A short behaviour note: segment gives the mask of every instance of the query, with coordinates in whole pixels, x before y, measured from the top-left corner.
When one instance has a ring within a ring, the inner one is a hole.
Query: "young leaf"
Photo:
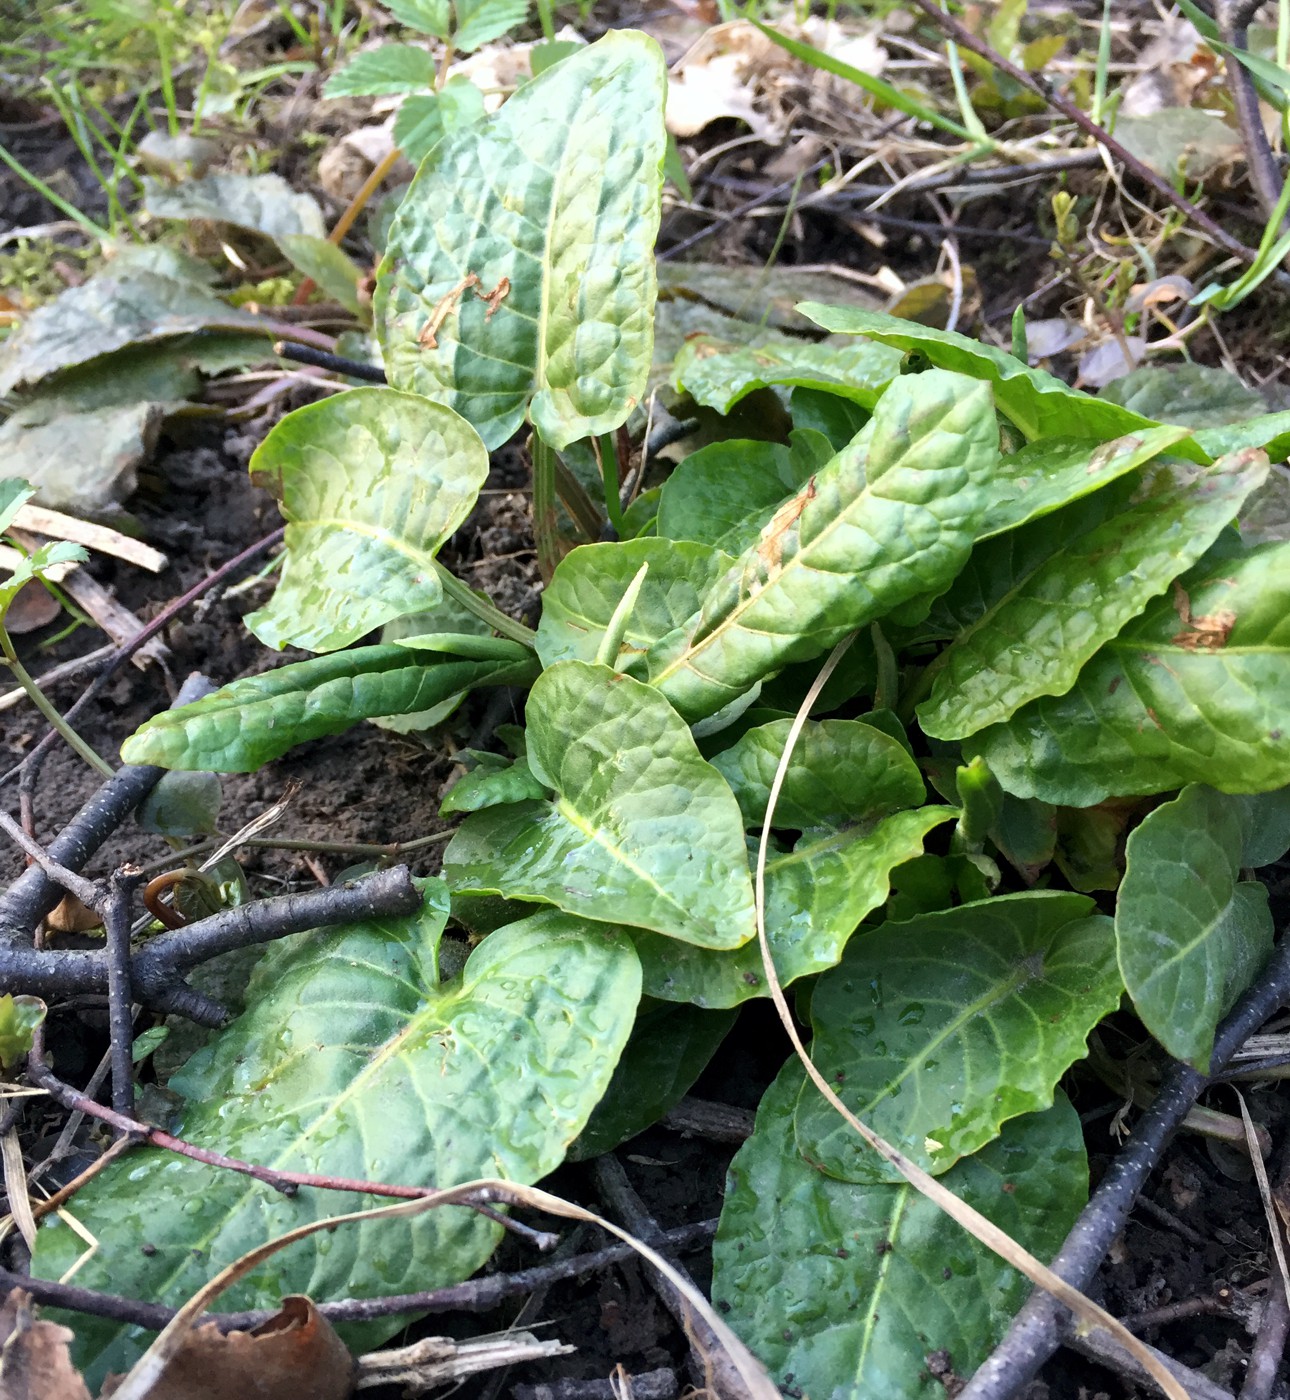
[[[935,329],[879,312],[807,302],[798,309],[826,331],[860,334],[903,351],[917,350],[934,366],[967,374],[991,383],[999,410],[1030,440],[1058,437],[1091,438],[1106,441],[1156,426],[1147,418],[1117,404],[1075,390],[1045,371],[1031,368],[1008,353],[955,332]],[[1208,459],[1185,439],[1178,453],[1198,462]]]
[[[0,1068],[7,1070],[26,1058],[32,1047],[34,1032],[45,1021],[46,1005],[36,997],[6,994],[0,995]]]
[[[674,363],[673,384],[689,393],[697,403],[727,415],[736,403],[755,391],[772,386],[792,387],[799,386],[826,391],[871,408],[888,384],[900,373],[902,352],[871,341],[815,343],[798,340],[775,341],[751,347],[731,345],[703,334],[688,338]]]
[[[998,465],[998,436],[989,389],[976,381],[938,370],[897,379],[879,401],[870,425],[770,519],[758,541],[688,623],[656,646],[649,656],[650,678],[687,719],[713,714],[783,664],[819,656],[848,632],[877,619],[911,597],[943,589],[965,562]]]
[[[1110,796],[1163,792],[1197,781],[1227,792],[1263,792],[1290,782],[1290,544],[1269,544],[1196,566],[1170,595],[1156,600],[1089,661],[1064,696],[1034,700],[1007,720],[965,740],[965,752],[982,754],[1007,792],[1066,805],[1088,807]]]
[[[433,607],[442,595],[434,555],[469,513],[488,473],[488,454],[474,429],[452,411],[414,395],[387,388],[356,389],[295,410],[276,425],[251,458],[251,472],[278,493],[287,523],[287,564],[271,604],[247,616],[247,625],[265,645],[332,652],[397,616]]]
[[[529,7],[528,0],[455,0],[456,29],[452,36],[454,48],[464,53],[470,53],[503,35],[526,20]]]
[[[918,707],[918,720],[925,733],[940,740],[962,738],[1011,715],[1029,701],[1043,695],[1061,695],[1073,685],[1082,666],[1133,617],[1202,555],[1267,474],[1267,459],[1260,453],[1247,453],[1200,471],[1181,465],[1161,465],[1149,471],[1130,507],[1086,534],[1059,548],[1034,569],[1015,578],[1007,591],[933,663],[936,676],[930,699]]]
[[[444,853],[444,873],[454,893],[484,893],[545,902],[585,917],[640,927],[704,947],[736,948],[754,934],[752,887],[738,805],[722,777],[702,759],[687,727],[655,689],[604,667],[566,660],[546,669],[533,686],[526,710],[529,766],[537,780],[556,794],[552,802],[530,802],[476,813],[464,823]]]
[[[365,719],[423,711],[473,686],[525,684],[537,673],[537,659],[530,657],[486,661],[422,658],[401,645],[358,648],[297,663],[236,681],[189,706],[163,712],[146,722],[121,748],[126,763],[153,764],[166,768],[250,773],[303,742],[344,731]]]
[[[477,811],[490,807],[542,799],[547,796],[547,789],[533,775],[525,758],[509,763],[503,762],[499,765],[480,765],[464,775],[448,792],[440,804],[439,814],[442,818],[452,813]]]
[[[1078,894],[1034,891],[990,899],[899,923],[887,923],[851,942],[840,964],[820,978],[812,997],[813,1059],[854,1114],[924,1169],[938,1175],[997,1136],[1004,1121],[1051,1105],[1059,1077],[1086,1052],[1086,1035],[1118,1004],[1123,988],[1116,964],[1112,920],[1092,913],[1093,900]],[[897,1182],[903,1179],[860,1140],[810,1084],[805,1087],[796,1114],[799,1150],[829,1175],[860,1182]]]
[[[423,94],[434,89],[436,78],[436,65],[433,55],[424,48],[402,43],[385,43],[374,49],[363,50],[356,54],[340,69],[332,73],[323,88],[323,97],[330,98],[399,94]]]
[[[884,904],[888,896],[893,871],[921,855],[927,834],[958,816],[953,807],[927,806],[900,812],[868,825],[819,829],[802,835],[791,850],[771,853],[766,866],[766,925],[771,954],[780,982],[784,985],[835,966],[861,920]],[[710,1008],[733,1007],[752,997],[768,995],[759,943],[753,941],[736,950],[716,952],[639,930],[630,930],[641,959],[646,992],[653,997]]]
[[[13,522],[21,508],[34,496],[34,489],[30,483],[18,477],[0,478],[0,531],[7,529]]]
[[[1190,785],[1176,799],[1153,810],[1129,837],[1126,850],[1127,868],[1116,899],[1115,928],[1120,968],[1138,1016],[1171,1055],[1208,1074],[1216,1024],[1251,981],[1272,951],[1273,931],[1266,887],[1257,881],[1241,882],[1243,815],[1239,801],[1198,785]]]
[[[653,251],[661,210],[664,66],[657,44],[639,33],[612,32],[527,84],[489,122],[451,132],[429,153],[396,216],[373,307],[391,383],[447,404],[473,422],[491,449],[515,432],[530,405],[537,432],[555,448],[619,427],[643,396],[652,356],[652,322],[656,288]]]
[[[450,0],[383,0],[384,7],[397,22],[407,27],[445,40],[449,37],[451,22]]]
[[[448,79],[441,91],[409,96],[400,106],[395,116],[393,131],[395,141],[414,165],[419,165],[434,146],[446,133],[482,120],[486,113],[482,91],[466,76],[459,74]]]
[[[595,660],[607,627],[622,596],[642,564],[650,567],[631,613],[614,668],[630,674],[643,674],[645,652],[698,610],[705,595],[736,562],[733,557],[705,545],[648,537],[624,543],[605,543],[578,547],[562,560],[544,594],[535,648],[545,667],[565,659]]]
[[[604,1091],[630,1028],[639,994],[639,972],[629,943],[613,930],[549,912],[499,930],[474,951],[459,979],[440,981],[437,950],[449,903],[440,881],[426,881],[426,904],[420,915],[301,935],[274,946],[257,967],[246,1012],[193,1057],[170,1085],[188,1099],[180,1131],[191,1142],[280,1169],[411,1184],[445,1185],[492,1173],[532,1183],[556,1167]],[[180,1304],[215,1272],[258,1243],[307,1221],[359,1208],[371,1199],[306,1188],[290,1198],[262,1182],[156,1148],[144,1148],[99,1174],[81,1199],[99,1243],[77,1274],[86,1285]],[[273,1305],[285,1293],[307,1293],[317,1300],[374,1296],[461,1281],[483,1265],[500,1235],[499,1227],[471,1211],[434,1211],[414,1220],[377,1222],[335,1234],[322,1232],[277,1255],[223,1297],[232,1308]],[[81,1358],[96,1377],[110,1367],[121,1371],[140,1347],[136,1334],[116,1323],[97,1320],[77,1329]],[[53,1220],[39,1233],[33,1272],[58,1278],[84,1253],[83,1240],[66,1225]],[[403,1326],[392,1318],[366,1334],[367,1345]]]
[[[789,1062],[762,1099],[753,1135],[732,1160],[713,1256],[713,1298],[736,1332],[765,1364],[783,1392],[842,1399],[929,1400],[941,1387],[927,1376],[925,1359],[930,1351],[946,1351],[955,1374],[969,1376],[1001,1336],[1030,1289],[1021,1276],[908,1185],[859,1185],[832,1180],[802,1158],[793,1141],[793,1109],[805,1076],[795,1060]],[[1087,1198],[1088,1172],[1079,1118],[1061,1095],[1051,1109],[1012,1121],[995,1142],[953,1168],[943,1183],[1042,1259],[1053,1255]]]

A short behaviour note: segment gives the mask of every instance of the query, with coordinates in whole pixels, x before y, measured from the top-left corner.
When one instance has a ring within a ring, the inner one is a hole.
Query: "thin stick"
[[[384,369],[380,367],[319,350],[290,340],[280,340],[273,345],[274,353],[285,359],[385,386],[388,382]]]
[[[636,1254],[631,1245],[615,1244],[605,1248],[507,1274],[488,1275],[435,1290],[370,1299],[349,1299],[317,1304],[318,1310],[332,1322],[366,1322],[403,1313],[490,1312],[509,1299],[621,1263]],[[178,1309],[0,1270],[0,1291],[19,1286],[31,1293],[36,1302],[159,1331],[173,1319]],[[665,1233],[660,1243],[671,1252],[702,1244],[714,1234],[718,1222],[714,1219],[675,1228]],[[208,1315],[223,1332],[251,1330],[273,1317],[274,1310],[258,1310]],[[32,1207],[37,1217],[63,1201],[76,1182],[55,1197]],[[125,1150],[118,1140],[95,1165],[94,1171],[111,1155]]]
[[[108,1001],[113,1109],[120,1114],[130,1118],[134,1111],[133,1061],[132,1054],[133,1028],[130,957],[132,898],[140,878],[132,868],[126,867],[112,875],[104,915],[106,938],[105,949]]]
[[[36,841],[25,832],[20,825],[5,813],[0,813],[0,827],[31,859],[51,879],[73,894],[91,909],[97,910],[103,905],[103,891],[100,886],[61,865]]]
[[[1038,96],[1096,141],[1115,159],[1201,229],[1219,246],[1248,264],[1253,264],[1258,256],[1256,250],[1247,247],[1229,234],[1213,218],[1173,188],[1171,184],[1128,150],[1088,116],[1078,105],[1035,76],[1009,61],[952,16],[941,10],[935,0],[913,0],[914,4],[950,39],[984,59],[999,71]]]
[[[295,1195],[300,1187],[411,1200],[425,1199],[436,1194],[435,1187],[418,1187],[309,1173],[282,1172],[204,1148],[97,1102],[60,1079],[44,1064],[43,1031],[38,1028],[33,1035],[33,1046],[27,1061],[27,1079],[67,1108],[108,1124],[122,1136],[173,1152],[212,1167],[221,1168],[250,1177],[289,1197]],[[537,1243],[539,1248],[550,1247],[556,1237],[536,1231],[486,1204],[472,1204],[472,1208],[506,1229]]]
[[[280,542],[286,532],[284,525],[231,558],[165,607],[135,635],[120,645],[86,691],[68,710],[64,719],[69,721],[101,694],[110,680],[138,649],[159,633],[186,607],[247,563]],[[0,787],[30,767],[38,768],[58,737],[52,730],[16,765],[0,777]],[[160,769],[154,781],[159,780]]]

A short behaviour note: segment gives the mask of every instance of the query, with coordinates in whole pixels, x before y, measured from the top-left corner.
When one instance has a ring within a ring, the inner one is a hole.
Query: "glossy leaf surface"
[[[440,983],[437,954],[448,903],[441,882],[429,881],[422,915],[296,936],[272,947],[256,969],[246,1011],[170,1081],[188,1101],[180,1129],[187,1140],[283,1170],[323,1172],[348,1178],[443,1185],[491,1174],[533,1182],[555,1167],[605,1089],[630,1027],[639,991],[639,972],[629,944],[613,930],[549,912],[499,930],[474,951],[459,978]],[[298,1224],[370,1205],[370,1198],[303,1187],[292,1199],[248,1177],[147,1147],[99,1174],[81,1200],[95,1222],[99,1246],[77,1275],[88,1285],[179,1304],[211,1275],[253,1246]],[[231,1307],[261,1306],[291,1292],[326,1298],[378,1295],[461,1281],[487,1260],[501,1231],[469,1210],[450,1210],[322,1232],[272,1258],[224,1297]],[[82,1358],[95,1373],[126,1361],[140,1347],[140,1336],[98,1320],[77,1329]],[[83,1241],[64,1224],[52,1221],[39,1235],[35,1272],[56,1278],[83,1253]]]
[[[1250,982],[1271,953],[1273,926],[1264,884],[1240,880],[1244,818],[1239,801],[1202,786],[1190,785],[1175,799],[1154,809],[1128,837],[1126,871],[1117,896],[1115,926],[1119,962],[1127,989],[1143,1022],[1169,1053],[1207,1074],[1216,1024]]]
[[[527,706],[527,760],[535,777],[556,794],[552,802],[528,802],[476,813],[465,822],[444,853],[444,875],[455,894],[496,894],[545,902],[592,919],[644,928],[702,947],[736,948],[754,933],[752,887],[738,806],[724,779],[700,756],[690,731],[655,689],[602,666],[567,660],[546,669],[533,686]]]
[[[688,719],[719,711],[765,675],[789,662],[819,656],[847,632],[881,616],[906,599],[944,587],[965,561],[998,464],[997,431],[988,387],[960,376],[936,371],[899,378],[879,401],[870,425],[767,523],[758,541],[694,618],[650,654],[650,678]]]
[[[968,1376],[988,1354],[1029,1292],[1029,1283],[908,1185],[861,1185],[830,1179],[803,1159],[794,1144],[793,1111],[805,1075],[790,1061],[762,1099],[753,1135],[732,1160],[714,1251],[713,1297],[741,1339],[749,1345],[784,1392],[844,1400],[938,1400],[946,1392],[925,1366],[929,1351],[946,1351],[955,1374]],[[1087,1197],[1087,1166],[1079,1119],[1064,1097],[1052,1109],[1013,1120],[995,1142],[951,1169],[943,1183],[1042,1259],[1052,1256]]]
[[[621,30],[580,51],[521,88],[492,120],[452,131],[431,149],[395,218],[373,305],[390,382],[452,407],[474,424],[490,449],[508,439],[529,412],[540,435],[555,448],[618,427],[643,397],[652,353],[656,285],[653,246],[659,223],[665,134],[662,120],[663,58],[653,39]]]
[[[939,1174],[995,1138],[1006,1120],[1049,1106],[1061,1074],[1086,1053],[1086,1035],[1118,1004],[1122,990],[1111,919],[1090,913],[1094,903],[1084,895],[1033,891],[994,898],[899,923],[887,923],[851,941],[839,965],[821,977],[812,995],[813,1060],[854,1114],[924,1169]],[[797,1136],[800,1150],[832,1177],[869,1182],[901,1180],[892,1168],[869,1149],[810,1085],[798,1103]]]
[[[1196,781],[1226,792],[1260,792],[1290,784],[1290,544],[1270,544],[1199,565],[1182,579],[1180,589],[1155,601],[1088,662],[1066,695],[1032,701],[1007,720],[967,739],[965,750],[983,755],[1003,786],[1014,795],[1085,807],[1111,796],[1168,791]]]
[[[434,556],[470,511],[488,473],[488,453],[470,425],[448,409],[418,396],[387,388],[372,387],[348,391],[294,411],[277,424],[251,458],[251,472],[278,495],[287,524],[285,571],[270,605],[247,616],[247,625],[266,645],[328,652],[347,645],[396,616],[432,608],[443,595]]]
[[[1265,456],[1253,454],[1236,461],[1225,460],[1206,471],[1164,465],[1151,470],[1131,506],[1070,543],[1054,539],[1055,550],[1031,572],[1024,574],[937,660],[937,677],[929,700],[918,708],[919,723],[928,735],[941,739],[961,738],[1009,716],[1033,698],[1064,693],[1093,654],[1201,556],[1268,472]]]
[[[535,658],[518,656],[510,660],[473,661],[437,656],[429,660],[399,645],[359,648],[298,663],[236,681],[194,704],[161,713],[141,726],[121,747],[125,762],[221,772],[252,772],[300,743],[344,731],[364,719],[423,711],[462,691],[478,685],[524,684],[537,670]]]

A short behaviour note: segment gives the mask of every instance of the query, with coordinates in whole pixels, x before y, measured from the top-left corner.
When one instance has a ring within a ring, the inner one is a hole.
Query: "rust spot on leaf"
[[[1225,647],[1236,621],[1236,614],[1230,610],[1220,610],[1215,613],[1191,619],[1191,626],[1180,630],[1172,639],[1173,643],[1191,651],[1218,651]]]
[[[788,532],[798,521],[806,506],[816,495],[815,479],[813,475],[802,491],[779,507],[762,531],[756,549],[757,554],[768,574],[773,576],[781,568],[784,540]]]
[[[447,317],[458,308],[461,298],[467,290],[473,289],[477,297],[488,304],[485,321],[490,320],[503,299],[509,294],[512,286],[508,277],[502,276],[490,293],[479,290],[480,280],[477,274],[469,273],[436,303],[429,318],[418,335],[418,343],[422,349],[432,350],[438,348],[437,335]]]

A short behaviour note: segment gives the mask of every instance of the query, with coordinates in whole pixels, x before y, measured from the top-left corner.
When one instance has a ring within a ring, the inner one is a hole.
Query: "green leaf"
[[[441,39],[447,39],[450,32],[451,16],[449,0],[383,0],[384,7],[397,22],[405,26]]]
[[[526,20],[529,8],[528,0],[454,0],[456,28],[452,37],[455,48],[464,53],[469,53],[500,37]]]
[[[424,94],[434,89],[437,73],[434,56],[422,47],[401,43],[386,43],[376,48],[360,51],[327,79],[322,96],[329,98],[399,94]]]
[[[1290,544],[1271,544],[1199,565],[1181,580],[1180,590],[1155,601],[1088,662],[1066,695],[1032,701],[1003,723],[992,726],[965,741],[965,752],[982,754],[1007,792],[1066,805],[1091,806],[1107,797],[1168,791],[1199,781],[1227,792],[1261,792],[1290,784],[1290,564]]]
[[[622,543],[593,544],[577,548],[562,560],[545,592],[535,648],[545,667],[567,658],[593,662],[617,605],[643,563],[650,567],[633,608],[614,669],[642,677],[646,650],[698,610],[705,595],[736,562],[732,557],[708,546],[653,537]]]
[[[1160,424],[1100,444],[1088,439],[1052,438],[1029,444],[1002,458],[977,539],[985,540],[1074,504],[1106,488],[1167,450],[1179,453],[1189,430],[1178,426]]]
[[[0,395],[6,395],[54,373],[79,366],[126,347],[214,328],[266,332],[262,321],[250,313],[231,307],[205,286],[135,266],[110,264],[106,269],[30,313],[0,347]]]
[[[613,1149],[658,1121],[689,1091],[735,1022],[734,1013],[642,1000],[629,1041],[622,1053],[609,1086],[582,1133],[569,1150],[569,1161],[589,1160]]]
[[[869,426],[771,519],[757,541],[695,617],[650,652],[650,678],[685,717],[695,719],[721,709],[766,675],[788,663],[818,657],[848,632],[876,620],[907,599],[942,589],[964,565],[998,465],[997,434],[989,387],[962,376],[933,371],[899,378],[881,398]]]
[[[251,458],[251,472],[278,494],[287,523],[287,564],[271,604],[246,617],[247,625],[265,645],[327,651],[343,647],[396,616],[433,607],[443,594],[434,559],[440,547],[466,518],[488,473],[488,454],[474,429],[449,409],[395,389],[372,387],[348,391],[293,411],[273,428]]]
[[[793,1108],[805,1075],[791,1060],[761,1100],[753,1135],[732,1160],[713,1256],[713,1298],[735,1331],[763,1362],[784,1393],[853,1400],[928,1400],[946,1392],[927,1373],[926,1358],[931,1351],[946,1351],[955,1374],[967,1377],[989,1353],[1030,1291],[1028,1282],[908,1185],[859,1185],[832,1180],[801,1158],[793,1141]],[[1052,1256],[1087,1199],[1088,1172],[1079,1118],[1061,1095],[1052,1109],[1014,1120],[995,1142],[951,1170],[943,1183],[1040,1258]]]
[[[628,1033],[639,994],[639,973],[629,943],[612,930],[549,912],[501,929],[476,948],[459,979],[440,981],[438,945],[449,905],[441,882],[428,880],[421,914],[297,936],[273,947],[256,968],[247,1011],[191,1059],[170,1085],[188,1100],[180,1130],[188,1141],[280,1169],[422,1185],[448,1185],[487,1175],[531,1183],[555,1168],[603,1093]],[[78,1214],[94,1231],[99,1245],[77,1274],[89,1285],[178,1304],[242,1252],[294,1226],[370,1205],[371,1198],[306,1188],[289,1198],[263,1183],[159,1149],[144,1148],[101,1173],[79,1199]],[[316,1300],[375,1296],[462,1281],[485,1262],[500,1235],[499,1227],[472,1211],[435,1211],[411,1221],[372,1222],[317,1234],[272,1258],[223,1296],[231,1308],[273,1305],[286,1293],[307,1293]],[[142,1343],[119,1324],[99,1320],[78,1331],[79,1358],[96,1377],[110,1366],[123,1370]],[[33,1272],[58,1278],[84,1251],[83,1241],[63,1223],[51,1223],[39,1235]],[[404,1321],[390,1318],[378,1335],[397,1332]]]
[[[850,400],[832,393],[799,386],[793,390],[790,400],[790,411],[794,427],[812,429],[828,439],[835,452],[842,450],[863,427],[869,416],[866,411]]]
[[[18,477],[8,477],[0,480],[0,533],[9,527],[24,504],[28,502],[35,493],[34,489],[28,481]]]
[[[969,374],[991,383],[999,410],[1030,440],[1058,437],[1095,438],[1104,442],[1154,426],[1149,419],[1111,402],[1076,391],[1045,371],[1034,369],[1001,350],[954,332],[935,329],[877,312],[807,303],[798,309],[826,331],[861,334],[904,351],[916,350],[935,366]],[[1182,455],[1201,461],[1201,455],[1187,443],[1178,449]]]
[[[500,766],[480,764],[457,781],[440,803],[439,814],[442,818],[452,813],[477,811],[490,807],[541,799],[547,797],[547,789],[534,777],[526,759],[521,758],[510,763],[503,762]]]
[[[752,347],[730,345],[703,334],[689,338],[674,362],[673,381],[677,388],[686,390],[698,403],[725,415],[747,395],[770,386],[803,387],[827,391],[871,409],[880,394],[900,372],[902,353],[874,342],[862,340],[853,343],[773,342]]]
[[[987,900],[881,927],[851,942],[839,966],[822,976],[812,995],[812,1059],[853,1113],[920,1166],[937,1175],[995,1138],[1006,1120],[1050,1106],[1060,1075],[1086,1053],[1087,1034],[1118,1005],[1123,988],[1116,962],[1112,920],[1092,913],[1093,900],[1078,894],[1032,891]],[[801,1152],[831,1176],[862,1182],[901,1181],[895,1170],[870,1151],[812,1086],[805,1087],[796,1115],[797,1139]]]
[[[320,206],[311,195],[294,191],[282,177],[273,173],[257,174],[217,173],[171,185],[145,179],[144,208],[155,217],[188,220],[198,219],[229,223],[276,240],[280,235],[305,235],[325,239],[326,229]]]
[[[1121,115],[1116,123],[1116,137],[1133,155],[1167,179],[1203,180],[1221,166],[1229,165],[1242,154],[1241,134],[1216,114],[1197,108],[1170,105],[1139,116]]]
[[[1281,464],[1290,454],[1290,411],[1282,411],[1248,419],[1226,426],[1201,429],[1194,434],[1195,440],[1209,456],[1216,458],[1245,448],[1260,448],[1266,451],[1271,461]]]
[[[6,993],[0,996],[0,1068],[7,1070],[26,1058],[32,1047],[34,1031],[45,1021],[46,1005],[37,998]]]
[[[390,381],[455,408],[477,427],[489,448],[499,446],[519,427],[528,408],[539,434],[555,448],[619,427],[644,395],[651,359],[655,277],[653,250],[661,206],[665,72],[661,52],[651,39],[619,30],[563,61],[519,90],[491,121],[451,132],[427,156],[395,219],[373,306]],[[467,276],[479,278],[477,287],[461,286]],[[488,305],[478,294],[499,293]]]
[[[483,94],[469,78],[459,73],[448,80],[440,92],[411,95],[400,106],[395,116],[393,131],[395,141],[413,163],[419,165],[445,133],[484,119],[485,107]]]
[[[324,292],[356,316],[364,315],[364,308],[358,294],[358,286],[364,271],[339,247],[328,239],[305,234],[280,234],[277,239],[278,246],[296,269],[310,279]]]
[[[492,893],[549,903],[585,917],[640,927],[704,947],[735,948],[748,941],[754,933],[752,886],[737,803],[721,776],[701,758],[690,731],[655,689],[605,667],[565,660],[546,669],[533,686],[526,709],[528,763],[535,777],[556,795],[552,802],[531,802],[476,813],[464,823],[444,853],[444,873],[454,893]]]
[[[1255,795],[1239,796],[1234,799],[1243,817],[1244,833],[1240,865],[1256,869],[1280,860],[1290,849],[1290,787]]]
[[[1176,799],[1152,810],[1128,838],[1126,871],[1116,900],[1115,927],[1119,964],[1139,1018],[1171,1055],[1208,1074],[1216,1025],[1260,970],[1272,950],[1273,930],[1266,887],[1257,881],[1240,882],[1244,820],[1239,802],[1203,786],[1189,785]]]
[[[484,662],[422,659],[398,645],[359,648],[288,665],[260,675],[243,678],[190,705],[161,713],[147,722],[121,746],[123,761],[173,768],[250,773],[303,742],[344,731],[364,719],[422,711],[473,686],[525,684],[538,669],[535,659]]]
[[[137,809],[135,820],[142,830],[174,837],[191,837],[197,834],[208,835],[218,833],[218,816],[222,801],[222,788],[218,776],[214,772],[192,771],[166,772]]]
[[[1267,415],[1267,405],[1261,395],[1249,388],[1235,375],[1225,370],[1189,362],[1176,365],[1144,365],[1106,386],[1101,392],[1102,397],[1159,422],[1184,423],[1193,428],[1222,427]]]
[[[887,901],[893,870],[920,856],[928,832],[958,816],[954,807],[929,806],[893,814],[875,823],[817,831],[801,836],[790,851],[772,851],[766,866],[766,926],[771,955],[782,985],[834,967],[860,921]],[[768,995],[759,943],[755,940],[734,951],[717,952],[632,929],[649,995],[665,1000],[690,1002],[706,1008],[735,1006],[752,997]]]
[[[671,473],[660,491],[658,533],[673,540],[691,540],[741,552],[754,544],[765,521],[785,498],[804,487],[811,474],[811,463],[782,444],[734,439],[712,443],[687,456]]]
[[[533,77],[537,77],[560,61],[579,51],[585,45],[579,40],[552,40],[533,45],[529,52],[530,65]],[[669,155],[674,144],[669,140]]]
[[[962,738],[1012,715],[1026,703],[1043,695],[1061,695],[1074,684],[1082,666],[1153,598],[1203,555],[1249,494],[1267,477],[1267,459],[1260,453],[1247,453],[1204,470],[1180,464],[1152,467],[1128,508],[1052,553],[1032,569],[1014,577],[1008,589],[933,664],[935,679],[930,698],[916,709],[920,725],[928,735],[944,740]]]
[[[920,804],[926,793],[917,763],[896,739],[862,722],[847,720],[808,721],[801,730],[787,768],[774,815],[775,828],[804,832],[869,825],[893,812]],[[779,720],[748,730],[729,748],[714,756],[712,763],[732,787],[746,826],[759,831],[764,821],[770,791],[793,721]]]

